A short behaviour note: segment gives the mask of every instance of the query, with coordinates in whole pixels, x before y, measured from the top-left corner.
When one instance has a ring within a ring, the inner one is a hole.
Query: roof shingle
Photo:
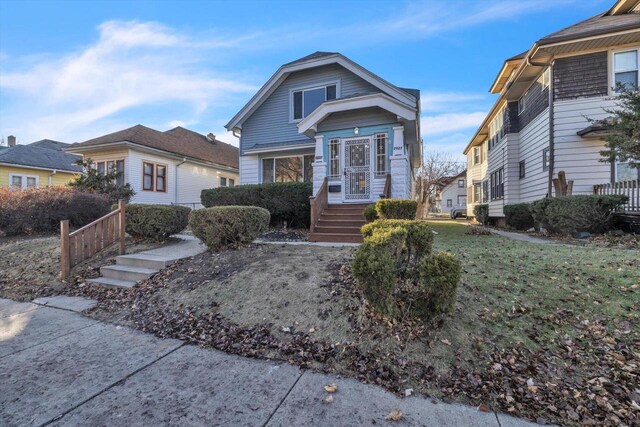
[[[74,163],[82,157],[62,151],[68,144],[56,141],[46,140],[46,139],[26,145],[18,145],[0,150],[0,163],[33,167],[37,168],[77,172],[81,172],[82,168]]]

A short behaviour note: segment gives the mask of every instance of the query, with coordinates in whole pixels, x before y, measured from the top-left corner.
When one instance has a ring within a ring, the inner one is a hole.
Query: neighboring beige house
[[[505,61],[489,92],[498,94],[498,99],[464,151],[467,158],[467,211],[472,216],[474,204],[488,203],[491,217],[504,217],[503,206],[510,204],[534,201],[554,194],[552,180],[558,177],[558,172],[564,171],[568,180],[573,180],[573,194],[593,194],[595,185],[620,182],[638,181],[640,170],[631,168],[628,164],[604,162],[600,154],[605,145],[602,130],[586,119],[604,119],[609,115],[603,109],[614,107],[616,100],[615,86],[619,82],[637,87],[640,55],[640,2],[636,0],[619,0],[610,10],[540,39],[528,50]]]
[[[449,177],[444,180],[442,187],[436,196],[437,207],[439,212],[450,213],[453,208],[464,207],[467,205],[466,169],[454,177]]]
[[[211,133],[207,136],[179,127],[163,132],[139,125],[127,129],[71,145],[66,151],[92,159],[100,172],[112,167],[123,173],[121,179],[123,183],[129,183],[136,193],[131,202],[136,203],[163,204],[180,204],[194,208],[201,207],[200,196],[202,190],[216,187],[235,186],[238,182],[238,148],[215,139]]]

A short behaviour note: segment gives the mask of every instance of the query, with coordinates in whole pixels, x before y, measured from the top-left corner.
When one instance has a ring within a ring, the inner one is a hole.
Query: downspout
[[[52,180],[53,174],[54,176],[57,172],[58,171],[54,169],[53,171],[52,169],[52,173],[48,176],[48,186],[52,186]]]
[[[178,180],[179,176],[178,172],[178,168],[187,161],[186,158],[182,158],[184,159],[179,163],[176,166],[176,176],[175,181],[174,200],[174,204],[177,204],[178,202]]]

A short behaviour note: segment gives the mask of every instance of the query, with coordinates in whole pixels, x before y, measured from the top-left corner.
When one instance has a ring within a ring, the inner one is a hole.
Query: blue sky
[[[528,49],[536,39],[607,9],[614,0],[437,0],[412,2],[390,1],[169,1],[100,0],[88,1],[55,1],[0,0],[0,136],[17,135],[19,144],[47,138],[70,142],[81,141],[140,123],[163,131],[178,124],[203,133],[211,132],[236,145],[237,141],[223,127],[280,65],[318,50],[338,51],[398,86],[417,88],[422,91],[422,131],[426,149],[460,154],[496,97],[487,92],[504,59]]]

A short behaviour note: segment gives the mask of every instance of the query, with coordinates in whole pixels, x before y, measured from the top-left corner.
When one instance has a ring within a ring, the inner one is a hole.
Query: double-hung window
[[[478,146],[474,147],[473,155],[474,161],[474,165],[480,164],[481,162],[481,151],[482,147]]]
[[[39,181],[37,176],[21,175],[10,174],[10,181],[11,187],[15,189],[34,188],[38,187],[38,181]]]
[[[518,103],[518,113],[519,115],[523,113],[525,111],[526,107],[526,100],[528,95],[528,91],[527,91],[519,98]]]
[[[116,180],[116,185],[120,186],[124,185],[125,178],[124,173],[124,158],[119,160],[110,160],[94,162],[94,166],[99,174],[104,175],[109,172],[114,171],[118,173]]]
[[[473,185],[473,199],[472,199],[474,203],[480,203],[481,201],[482,195],[482,191],[481,184],[477,183]]]
[[[496,115],[492,120],[489,125],[489,149],[490,149],[497,145],[504,136],[506,132],[504,125],[504,117],[506,109],[506,105],[500,109]]]
[[[486,203],[488,201],[489,193],[489,182],[490,181],[486,180],[482,182],[482,203]]]
[[[167,166],[162,164],[157,164],[149,162],[143,162],[143,190],[146,191],[167,192]]]
[[[525,161],[523,160],[519,162],[519,178],[525,178],[525,172],[526,174],[525,167]]]
[[[638,64],[639,49],[627,50],[629,51],[615,52],[613,55],[613,59],[614,89],[619,85],[625,86],[630,89],[634,89],[638,88],[638,73],[639,69]]]
[[[387,172],[387,146],[388,138],[386,133],[379,133],[374,136],[375,147],[376,153],[375,172],[375,176],[379,177],[381,176],[385,176]]]
[[[502,199],[504,196],[503,167],[494,172],[490,175],[491,189],[491,200]]]
[[[329,139],[329,179],[336,179],[340,178],[340,139]]]
[[[220,183],[220,187],[227,187],[227,178],[225,177],[220,177]]]
[[[293,90],[291,93],[291,102],[292,108],[291,117],[293,121],[301,120],[307,116],[319,106],[326,101],[336,99],[337,95],[337,84],[335,83],[297,90]]]

